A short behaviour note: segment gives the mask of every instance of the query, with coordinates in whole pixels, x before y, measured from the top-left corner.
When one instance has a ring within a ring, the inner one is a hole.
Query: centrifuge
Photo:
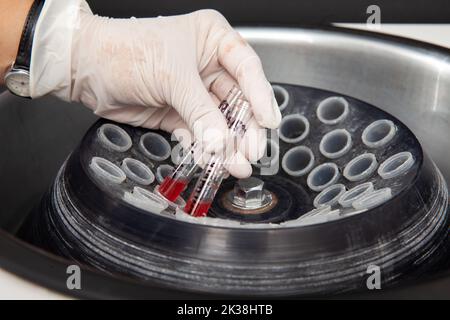
[[[280,129],[268,133],[266,156],[254,164],[252,178],[238,180],[229,176],[221,185],[206,217],[193,217],[183,212],[185,201],[193,188],[192,182],[175,201],[167,201],[158,194],[158,187],[179,163],[182,151],[171,135],[161,131],[137,128],[96,118],[83,106],[67,104],[50,97],[34,101],[25,101],[5,93],[1,94],[3,136],[6,141],[2,166],[1,267],[37,284],[71,295],[86,297],[141,297],[150,298],[291,296],[296,297],[350,295],[357,297],[372,294],[367,285],[368,270],[375,266],[380,269],[383,289],[377,293],[385,296],[416,295],[438,284],[443,297],[448,283],[448,183],[450,179],[448,106],[450,97],[444,89],[450,80],[449,50],[440,47],[396,37],[339,28],[259,28],[239,29],[261,56],[267,76],[272,83],[283,117]],[[68,265],[81,266],[82,290],[71,290],[66,286]]]

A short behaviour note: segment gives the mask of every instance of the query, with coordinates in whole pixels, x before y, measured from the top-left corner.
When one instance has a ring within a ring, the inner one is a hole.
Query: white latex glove
[[[251,167],[248,160],[255,161],[263,155],[265,144],[265,132],[261,128],[276,128],[280,123],[281,115],[270,85],[265,77],[260,60],[254,51],[238,33],[234,31],[223,16],[216,11],[204,10],[185,15],[142,19],[112,19],[93,15],[85,0],[47,0],[45,4],[35,31],[31,65],[31,94],[33,98],[49,94],[53,94],[65,100],[81,102],[102,117],[136,126],[169,131],[186,139],[185,129],[193,133],[195,138],[207,145],[207,151],[219,151],[224,145],[228,131],[224,117],[216,106],[236,81],[251,104],[255,119],[250,124],[249,129],[238,151],[233,155],[227,168],[234,176],[243,177],[251,175]]]

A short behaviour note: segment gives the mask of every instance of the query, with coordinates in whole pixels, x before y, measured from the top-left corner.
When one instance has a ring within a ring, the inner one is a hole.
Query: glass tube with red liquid
[[[212,156],[198,180],[185,206],[184,211],[196,217],[201,217],[206,216],[209,209],[226,172],[223,167],[220,157]]]
[[[223,179],[227,173],[224,167],[224,162],[227,156],[222,156],[212,155],[204,169],[187,201],[184,211],[189,214],[196,217],[202,217],[206,216]],[[229,111],[227,121],[234,141],[236,141],[243,136],[247,128],[247,124],[252,115],[248,102],[244,100],[238,100],[234,106]]]
[[[173,203],[185,189],[199,168],[198,163],[201,158],[200,154],[201,150],[200,144],[196,141],[195,141],[172,174],[166,177],[158,188],[158,192],[167,199]],[[226,119],[230,119],[229,113],[236,102],[242,95],[242,91],[234,85],[233,87],[229,92],[224,100],[219,104],[219,109],[224,115]]]

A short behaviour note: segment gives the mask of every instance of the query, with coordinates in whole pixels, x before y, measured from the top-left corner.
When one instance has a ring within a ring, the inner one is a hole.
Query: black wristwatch
[[[31,7],[25,22],[23,31],[21,37],[16,59],[10,70],[5,77],[5,83],[10,92],[18,96],[23,97],[30,98],[30,67],[32,50],[33,40],[36,25],[45,0],[35,0]]]

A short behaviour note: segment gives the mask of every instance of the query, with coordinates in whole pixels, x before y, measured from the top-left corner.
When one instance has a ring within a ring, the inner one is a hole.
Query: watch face
[[[12,70],[6,75],[5,80],[5,82],[8,89],[13,93],[19,96],[24,97],[29,97],[30,95],[29,84],[29,74],[27,71],[21,70]]]

